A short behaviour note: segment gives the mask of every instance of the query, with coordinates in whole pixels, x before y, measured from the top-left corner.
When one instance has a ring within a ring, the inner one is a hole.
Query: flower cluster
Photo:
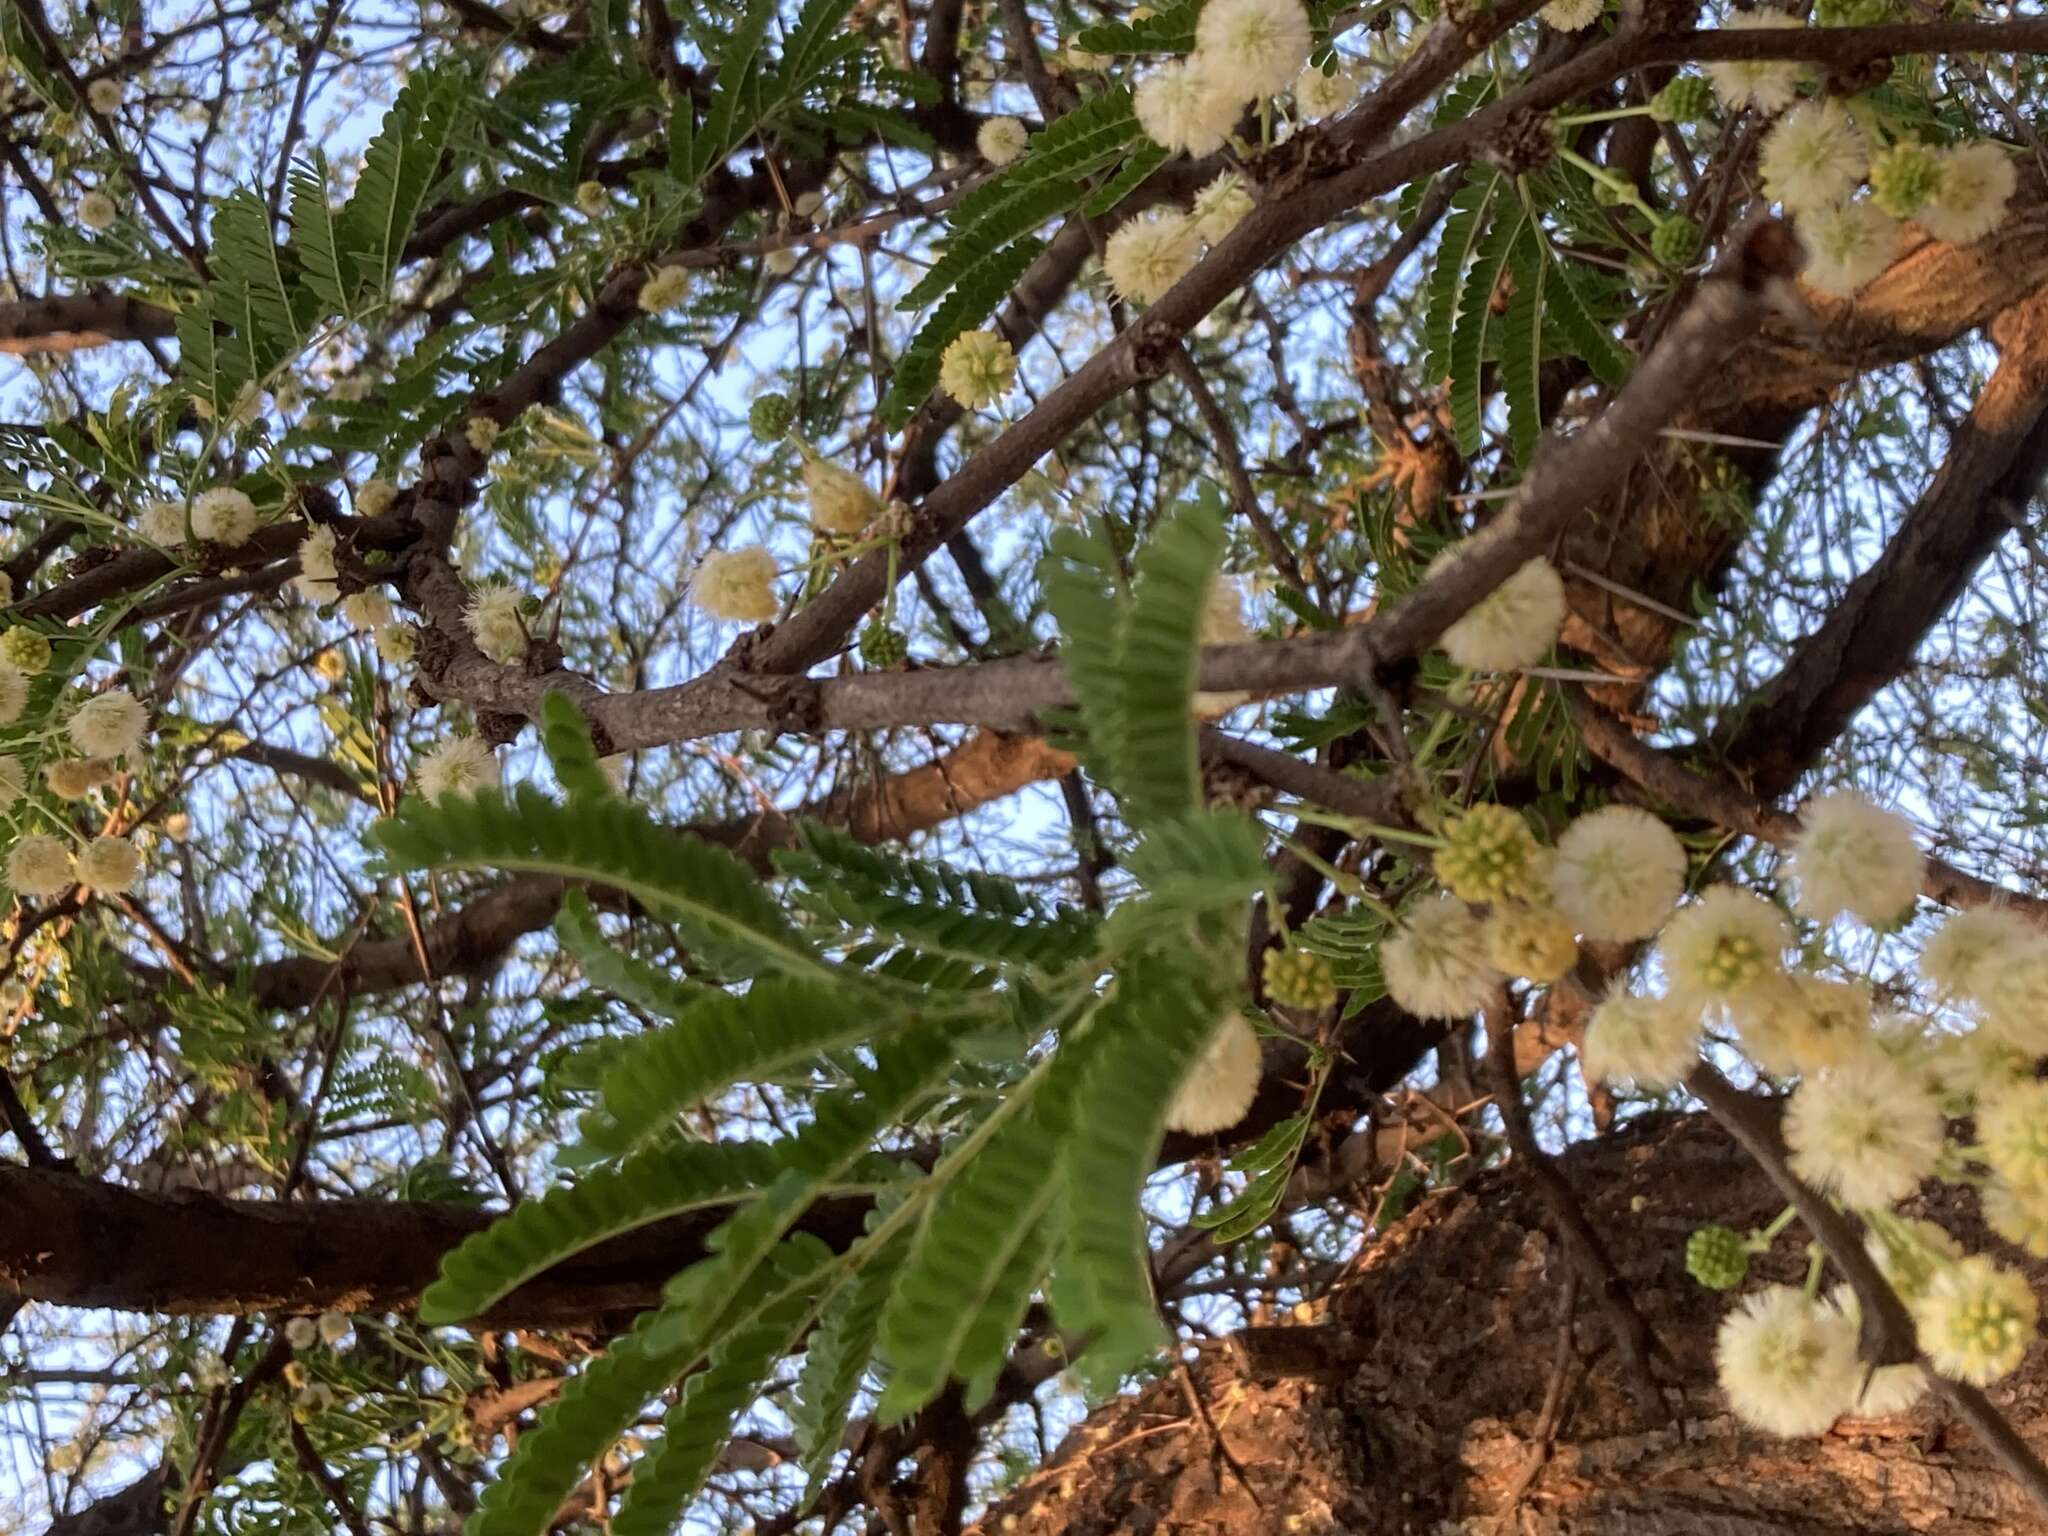
[[[1308,80],[1305,70],[1312,42],[1310,18],[1300,0],[1208,0],[1198,16],[1194,50],[1186,59],[1171,62],[1140,83],[1133,97],[1134,112],[1147,135],[1167,150],[1203,157],[1222,149],[1248,105],[1306,83],[1313,99],[1303,107],[1310,117],[1324,115],[1348,102],[1343,86]]]

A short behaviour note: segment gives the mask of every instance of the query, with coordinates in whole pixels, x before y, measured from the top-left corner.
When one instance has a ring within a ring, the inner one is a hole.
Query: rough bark
[[[1730,1416],[1712,1380],[1711,1341],[1725,1302],[1684,1275],[1684,1239],[1703,1221],[1747,1227],[1767,1221],[1779,1207],[1766,1177],[1704,1118],[1652,1116],[1572,1149],[1558,1161],[1669,1359],[1658,1368],[1674,1423],[1646,1419],[1597,1313],[1581,1295],[1564,1332],[1567,1259],[1536,1190],[1507,1168],[1438,1194],[1373,1242],[1321,1310],[1313,1355],[1284,1376],[1286,1349],[1209,1348],[1195,1370],[1222,1441],[1246,1475],[1242,1481],[1218,1461],[1178,1382],[1166,1382],[1098,1410],[1044,1466],[993,1507],[975,1529],[989,1536],[1108,1536],[1113,1533],[1196,1536],[1255,1531],[1397,1536],[2013,1536],[2040,1531],[2039,1512],[1931,1396],[1906,1415],[1840,1422],[1826,1438],[1783,1442],[1747,1429]],[[2039,1344],[1992,1396],[2033,1443],[2048,1437],[2048,1349]],[[1752,1271],[1755,1277],[1794,1281],[1804,1272],[1803,1236],[1794,1229]],[[1987,1244],[1972,1207],[1945,1190],[1931,1200],[1973,1248]]]

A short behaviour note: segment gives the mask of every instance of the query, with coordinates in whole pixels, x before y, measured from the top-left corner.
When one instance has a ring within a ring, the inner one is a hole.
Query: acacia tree
[[[9,905],[0,946],[0,1268],[13,1523],[66,1532],[668,1530],[2022,1532],[2048,1513],[2048,1370],[2032,1341],[2048,1230],[2048,906],[2041,897],[2044,691],[2031,501],[2048,456],[2048,163],[2035,130],[2048,21],[1899,0],[1827,0],[1812,15],[1577,0],[1475,4],[788,2],[15,1],[0,12],[7,415],[0,429],[0,832]]]

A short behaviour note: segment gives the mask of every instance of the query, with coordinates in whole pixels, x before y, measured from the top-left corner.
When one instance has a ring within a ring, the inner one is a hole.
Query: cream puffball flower
[[[690,586],[691,602],[718,619],[757,623],[773,619],[779,608],[772,584],[778,572],[772,554],[758,545],[731,551],[713,551],[705,556]]]
[[[6,863],[7,882],[18,895],[33,899],[50,898],[60,895],[76,882],[72,853],[64,842],[53,836],[35,834],[18,839],[8,853]]]
[[[19,800],[26,787],[26,775],[18,759],[12,756],[0,756],[0,811],[7,811]]]
[[[976,146],[981,156],[993,166],[1002,167],[1013,163],[1022,157],[1028,148],[1028,136],[1024,125],[1015,117],[999,116],[986,119],[977,130]]]
[[[1555,643],[1566,615],[1567,601],[1561,578],[1547,559],[1539,556],[1528,561],[1445,630],[1439,642],[1455,664],[1473,671],[1513,671],[1539,664]],[[1440,553],[1428,568],[1432,575],[1453,563],[1457,547]]]
[[[28,695],[28,679],[21,670],[10,663],[0,661],[0,725],[12,724],[19,719],[25,707]]]
[[[2037,1259],[2048,1258],[2048,1192],[2020,1192],[1999,1181],[1995,1181],[1982,1191],[1982,1212],[1993,1231]]]
[[[77,874],[80,881],[98,891],[108,894],[121,894],[133,889],[141,874],[141,858],[133,844],[126,837],[102,836],[91,840],[78,857]]]
[[[1871,1372],[1850,1412],[1854,1417],[1865,1418],[1885,1417],[1911,1409],[1926,1393],[1930,1384],[1926,1373],[1916,1362],[1901,1365],[1880,1367]],[[1826,1303],[1841,1313],[1860,1334],[1861,1308],[1852,1286],[1841,1284],[1829,1291]]]
[[[1981,1000],[1989,996],[2000,973],[2016,965],[2039,939],[2027,921],[2005,907],[1983,906],[1961,909],[1948,917],[1923,946],[1919,970],[1947,1000]]]
[[[1240,1015],[1232,1013],[1220,1023],[1210,1041],[1176,1089],[1166,1114],[1166,1128],[1200,1136],[1227,1129],[1242,1120],[1256,1095],[1261,1078],[1262,1064],[1260,1044],[1255,1032]]]
[[[389,482],[382,479],[367,480],[354,494],[354,508],[359,516],[366,518],[380,517],[392,507],[397,495],[397,489]]]
[[[1664,996],[1636,996],[1617,986],[1594,1009],[1584,1036],[1581,1071],[1590,1081],[1629,1081],[1644,1089],[1657,1090],[1677,1084],[1696,1063],[1701,1032],[1700,1010]]]
[[[1294,83],[1293,92],[1296,106],[1304,117],[1313,120],[1328,118],[1346,110],[1357,97],[1360,87],[1358,79],[1342,67],[1327,71],[1312,64],[1304,67]]]
[[[1670,829],[1657,817],[1631,806],[1611,806],[1575,819],[1558,839],[1549,873],[1552,901],[1571,919],[1586,938],[1606,942],[1628,942],[1648,937],[1660,929],[1683,893],[1688,864],[1684,849]]]
[[[1875,1055],[1805,1077],[1792,1095],[1783,1124],[1794,1170],[1809,1182],[1852,1207],[1886,1207],[1910,1194],[1934,1171],[1944,1145],[1946,1122],[1938,1103],[1923,1081],[1888,1059]]]
[[[1807,67],[1796,61],[1774,60],[1713,62],[1704,67],[1707,76],[1719,98],[1732,110],[1752,106],[1765,113],[1779,112],[1795,101],[1798,87]],[[1777,9],[1730,13],[1721,25],[1728,30],[1748,30],[1802,27],[1802,21]]]
[[[91,232],[102,232],[111,227],[118,216],[118,209],[112,199],[103,192],[95,190],[86,193],[78,201],[76,212],[79,223]]]
[[[942,352],[939,381],[945,393],[964,408],[977,409],[993,405],[1014,385],[1018,362],[1009,340],[998,332],[974,329],[957,336]]]
[[[2030,1078],[2002,1087],[1979,1103],[1975,1120],[1981,1159],[2015,1191],[2032,1195],[2048,1195],[2048,1082]]]
[[[1187,216],[1175,208],[1154,207],[1143,211],[1117,228],[1108,238],[1104,252],[1104,268],[1114,289],[1124,298],[1150,304],[1164,295],[1193,265],[1199,254],[1197,237]]]
[[[641,311],[650,314],[661,314],[681,304],[687,296],[691,286],[691,277],[688,269],[679,265],[665,265],[657,268],[642,284],[638,292],[636,302]]]
[[[1797,912],[1824,922],[1846,911],[1876,928],[1889,927],[1910,915],[1918,895],[1924,862],[1910,822],[1853,791],[1837,791],[1810,801],[1801,813],[1801,833],[1794,844],[1789,865],[1798,885]]]
[[[431,802],[447,795],[471,796],[483,790],[498,788],[500,781],[500,767],[493,751],[481,738],[471,735],[457,735],[444,740],[419,762],[413,781],[420,795]]]
[[[392,606],[385,594],[378,589],[364,589],[348,595],[341,603],[341,616],[352,629],[373,633],[389,625],[392,619]]]
[[[148,723],[148,709],[126,689],[114,689],[99,694],[80,704],[71,715],[66,726],[68,737],[89,757],[108,759],[125,757],[140,748]]]
[[[1798,1288],[1774,1284],[1744,1298],[1720,1323],[1715,1352],[1717,1378],[1736,1415],[1751,1425],[1782,1437],[1819,1435],[1854,1405],[1862,1386],[1863,1369],[1857,1354],[1857,1327],[1838,1309],[1810,1298]]]
[[[306,598],[317,605],[329,605],[339,600],[340,595],[336,580],[336,535],[331,527],[319,526],[310,531],[301,542],[298,552],[299,572],[292,582]]]
[[[2008,204],[2017,187],[2017,172],[2011,155],[1998,144],[1978,140],[1945,150],[1940,157],[1940,177],[1934,194],[1915,212],[1914,219],[1939,240],[1960,244],[1975,243],[1991,233],[2002,221]]]
[[[1502,977],[1487,961],[1484,930],[1478,918],[1465,904],[1447,895],[1412,905],[1399,925],[1380,945],[1379,956],[1387,992],[1396,1004],[1417,1017],[1453,1019],[1471,1016],[1483,1006]]]
[[[1870,202],[1857,202],[1800,216],[1797,229],[1808,258],[1803,276],[1818,292],[1848,300],[1889,266],[1897,244],[1898,222]]]
[[[1981,1256],[1971,1256],[1939,1269],[1912,1310],[1920,1345],[1938,1372],[1983,1387],[2016,1369],[2037,1333],[2038,1303],[2025,1276]]]
[[[1793,937],[1787,921],[1775,907],[1752,893],[1721,883],[1705,889],[1697,901],[1679,911],[1664,928],[1657,945],[1673,993],[1689,1001],[1729,1001],[1781,969],[1782,953]]]
[[[1239,176],[1232,172],[1222,172],[1195,195],[1189,210],[1189,220],[1195,235],[1206,244],[1217,244],[1257,206]]]
[[[816,527],[832,533],[850,535],[860,533],[881,510],[879,499],[860,476],[823,459],[806,458],[802,471],[812,522]]]
[[[249,496],[233,488],[222,487],[206,491],[194,498],[191,509],[191,527],[198,538],[229,547],[237,547],[247,542],[256,530],[258,519],[257,509]]]
[[[1833,99],[1801,103],[1785,114],[1766,134],[1757,163],[1766,195],[1793,213],[1827,210],[1847,200],[1868,172],[1870,160],[1867,143],[1844,107]]]
[[[1204,71],[1242,102],[1286,91],[1307,61],[1312,41],[1309,15],[1299,0],[1207,0],[1196,21],[1196,53],[1205,60]]]
[[[152,500],[146,504],[136,523],[136,533],[145,542],[167,549],[174,549],[182,545],[186,537],[186,507],[181,503],[162,500]]]
[[[1603,0],[1551,0],[1537,13],[1545,23],[1556,30],[1566,32],[1578,32],[1594,24],[1605,10]]]
[[[1216,153],[1227,142],[1242,113],[1243,98],[1220,86],[1209,74],[1205,61],[1198,56],[1165,64],[1138,84],[1133,96],[1133,112],[1148,138],[1167,150],[1200,158]]]
[[[87,90],[88,99],[93,111],[103,116],[111,115],[119,110],[123,97],[120,82],[112,78],[102,78],[92,82]]]
[[[1746,1053],[1765,1071],[1779,1075],[1815,1072],[1880,1055],[1875,1035],[1872,991],[1866,982],[1830,980],[1795,972],[1772,974],[1746,990],[1730,1009]]]
[[[465,623],[479,649],[491,660],[504,665],[526,654],[528,640],[520,610],[520,596],[516,590],[502,583],[489,583],[475,589],[465,610]]]

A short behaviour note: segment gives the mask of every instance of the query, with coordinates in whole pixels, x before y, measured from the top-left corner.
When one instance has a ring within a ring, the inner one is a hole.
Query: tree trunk
[[[2018,1536],[2048,1529],[2048,1522],[1931,1395],[1906,1415],[1840,1422],[1824,1439],[1779,1441],[1736,1422],[1715,1388],[1711,1357],[1715,1328],[1729,1302],[1686,1276],[1682,1252],[1689,1232],[1708,1221],[1745,1229],[1768,1222],[1779,1206],[1763,1177],[1708,1120],[1660,1114],[1573,1148],[1559,1163],[1613,1255],[1660,1347],[1656,1368],[1669,1419],[1646,1415],[1600,1311],[1579,1294],[1565,1332],[1570,1266],[1533,1187],[1511,1166],[1436,1195],[1362,1251],[1354,1270],[1324,1304],[1305,1351],[1260,1336],[1205,1350],[1193,1372],[1230,1460],[1223,1460],[1176,1379],[1102,1407],[974,1528],[986,1536],[1258,1532],[1395,1536]],[[2032,1442],[2048,1439],[2048,1350],[2039,1344],[1991,1396]],[[1752,1278],[1795,1282],[1805,1273],[1804,1239],[1796,1227],[1752,1268]],[[1933,1214],[1975,1250],[1989,1245],[1973,1208],[1944,1186]]]

